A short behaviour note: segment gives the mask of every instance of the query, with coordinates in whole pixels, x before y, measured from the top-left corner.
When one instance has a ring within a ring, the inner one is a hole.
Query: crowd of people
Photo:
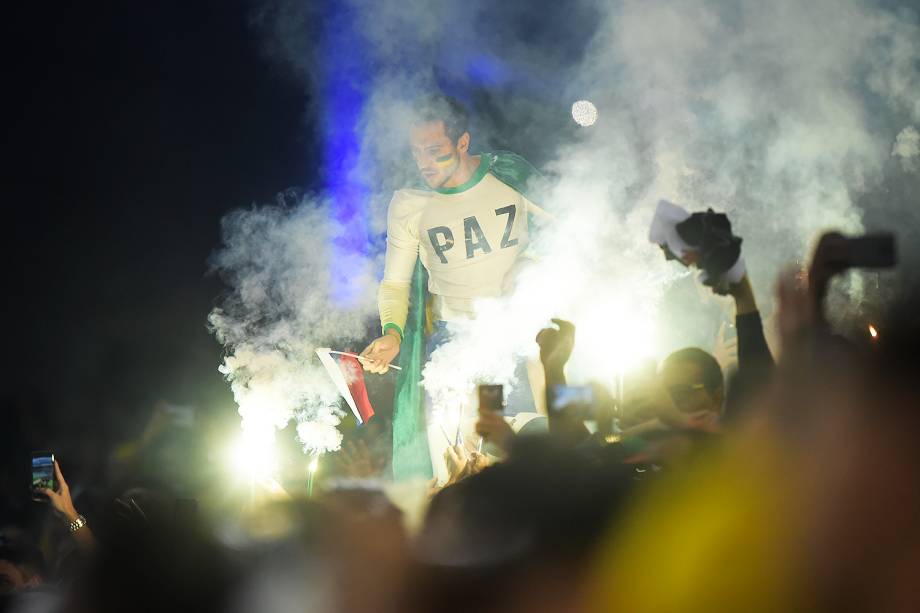
[[[198,510],[196,501],[161,484],[127,487],[103,508],[83,508],[78,493],[92,489],[89,484],[68,484],[64,457],[54,464],[57,487],[36,492],[49,514],[41,526],[16,525],[7,512],[0,538],[0,609],[11,611],[248,611],[271,612],[502,611],[920,611],[920,593],[915,584],[920,565],[920,423],[917,348],[920,344],[920,292],[908,293],[894,304],[874,337],[865,343],[836,334],[826,319],[824,299],[830,279],[842,271],[843,238],[826,234],[819,243],[807,272],[793,271],[779,278],[775,321],[781,349],[772,356],[749,278],[728,288],[736,308],[737,366],[725,370],[713,354],[693,346],[676,351],[611,393],[606,385],[593,386],[587,400],[566,401],[566,364],[578,340],[577,323],[559,320],[536,335],[546,379],[546,416],[521,428],[492,408],[480,407],[476,429],[486,446],[457,444],[446,451],[449,480],[428,486],[422,519],[410,522],[395,486],[381,487],[389,470],[374,436],[352,437],[338,455],[339,478],[307,497],[294,495],[264,501],[230,517],[215,518]]]

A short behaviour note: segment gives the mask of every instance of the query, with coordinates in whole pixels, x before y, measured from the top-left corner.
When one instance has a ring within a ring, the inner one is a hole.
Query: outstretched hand
[[[462,444],[450,446],[445,450],[444,458],[448,471],[448,479],[444,487],[457,483],[465,478],[481,472],[485,468],[489,466],[490,462],[486,456],[476,451],[472,451],[468,449]]]
[[[808,284],[809,294],[819,314],[822,302],[826,294],[828,286],[832,277],[846,270],[847,252],[847,239],[838,232],[830,232],[822,235],[814,252],[808,273]]]
[[[40,488],[35,491],[46,496],[56,516],[69,523],[75,520],[79,515],[74,507],[68,485],[64,478],[56,460],[54,466],[55,475],[58,485],[57,492],[47,488]]]
[[[803,278],[799,271],[790,269],[781,274],[777,286],[778,308],[778,324],[784,354],[791,355],[797,350],[802,349],[801,343],[812,334],[825,330],[827,325],[822,308],[828,286],[832,277],[846,269],[846,239],[838,233],[826,233],[820,239],[809,267],[807,277]]]
[[[58,487],[57,491],[46,488],[41,488],[34,490],[46,496],[56,516],[66,524],[74,523],[80,516],[73,504],[68,484],[64,478],[57,461],[54,461],[54,469]],[[95,538],[89,527],[85,525],[85,519],[83,525],[75,531],[71,528],[71,535],[74,539],[79,549],[85,553],[91,553],[95,548]]]
[[[570,357],[574,347],[575,327],[571,322],[560,319],[551,319],[552,323],[556,325],[556,328],[544,328],[537,334],[536,341],[540,348],[540,359],[547,373],[561,373]]]

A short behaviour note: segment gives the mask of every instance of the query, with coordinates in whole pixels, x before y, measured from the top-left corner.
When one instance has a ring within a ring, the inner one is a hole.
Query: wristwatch
[[[79,530],[86,525],[87,522],[84,516],[78,514],[75,519],[69,523],[69,532],[73,533]]]

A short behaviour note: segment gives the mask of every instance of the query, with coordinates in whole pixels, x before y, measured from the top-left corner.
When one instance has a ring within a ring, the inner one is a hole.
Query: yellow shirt
[[[434,191],[405,189],[395,192],[388,209],[387,244],[384,276],[377,297],[382,326],[392,323],[404,328],[408,310],[408,300],[412,274],[418,257],[429,273],[428,288],[433,297],[435,318],[449,321],[470,318],[473,314],[473,301],[478,298],[501,296],[507,288],[509,273],[529,243],[529,215],[548,220],[548,214],[490,173],[487,158],[483,155],[480,166],[469,182],[457,188]]]

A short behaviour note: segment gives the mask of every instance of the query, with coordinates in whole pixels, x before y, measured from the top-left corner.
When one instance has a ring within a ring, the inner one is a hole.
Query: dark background
[[[64,467],[95,461],[89,457],[73,458],[77,446],[100,448],[139,433],[158,398],[235,418],[230,390],[217,370],[222,350],[206,329],[206,317],[223,288],[206,264],[210,253],[219,245],[219,218],[233,208],[271,200],[286,186],[311,186],[316,153],[310,134],[309,93],[265,59],[249,24],[247,3],[236,0],[189,2],[117,3],[27,3],[16,7],[3,21],[4,95],[6,111],[4,182],[4,259],[9,276],[4,299],[2,422],[0,439],[5,467],[15,458],[26,459],[29,448],[54,448]]]

